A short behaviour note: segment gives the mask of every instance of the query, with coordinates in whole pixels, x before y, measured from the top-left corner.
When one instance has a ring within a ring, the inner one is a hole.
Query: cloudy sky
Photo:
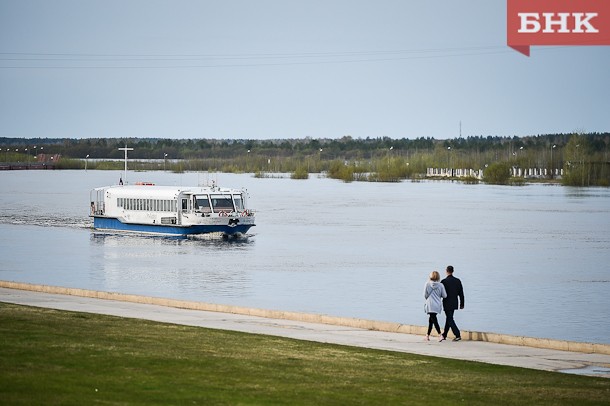
[[[251,139],[368,137],[415,138],[420,137],[453,138],[462,135],[520,136],[573,131],[610,131],[610,47],[533,47],[529,59],[506,46],[506,2],[485,0],[390,1],[334,0],[234,0],[230,1],[144,0],[0,0],[0,137],[73,137],[247,138]]]

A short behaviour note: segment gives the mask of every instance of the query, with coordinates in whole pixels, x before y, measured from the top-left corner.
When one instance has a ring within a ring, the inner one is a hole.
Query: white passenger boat
[[[133,185],[117,185],[93,189],[90,194],[90,215],[94,222],[93,227],[97,230],[107,230],[178,236],[219,233],[225,236],[238,236],[245,235],[249,229],[255,225],[255,213],[247,208],[247,194],[245,190],[222,188],[216,186],[200,187],[156,186],[150,183],[138,183]]]

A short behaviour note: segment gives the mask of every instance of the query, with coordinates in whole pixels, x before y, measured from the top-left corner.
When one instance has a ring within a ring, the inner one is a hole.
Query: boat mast
[[[118,148],[118,150],[122,150],[125,152],[124,165],[125,163],[124,169],[124,173],[123,180],[124,184],[127,184],[127,180],[126,176],[127,170],[127,159],[128,151],[132,151],[134,149],[132,148],[128,148],[126,144],[124,148]]]

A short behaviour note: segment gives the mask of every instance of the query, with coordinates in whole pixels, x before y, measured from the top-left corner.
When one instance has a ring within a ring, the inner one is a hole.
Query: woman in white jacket
[[[446,298],[447,294],[444,285],[440,281],[440,274],[436,271],[432,271],[429,277],[429,281],[426,282],[424,289],[424,295],[425,301],[424,310],[429,316],[429,323],[426,338],[425,338],[428,342],[430,339],[430,335],[433,325],[439,336],[441,332],[437,318],[437,314],[441,313],[443,309],[442,306],[442,299]]]

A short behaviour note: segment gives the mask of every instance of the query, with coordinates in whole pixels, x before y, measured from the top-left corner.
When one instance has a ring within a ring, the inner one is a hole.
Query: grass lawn
[[[213,405],[274,404],[307,405],[330,404],[414,404],[439,405],[541,404],[610,405],[610,379],[580,376],[393,352],[324,344],[275,337],[176,325],[84,313],[70,312],[0,303],[0,404],[63,404],[186,404]]]

